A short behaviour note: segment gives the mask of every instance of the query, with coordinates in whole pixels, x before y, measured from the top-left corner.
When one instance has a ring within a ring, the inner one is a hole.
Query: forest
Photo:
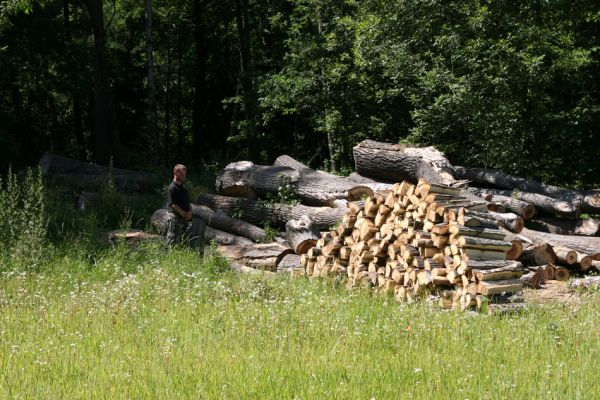
[[[105,165],[151,170],[181,162],[205,168],[241,159],[270,164],[279,154],[289,154],[311,166],[342,174],[352,170],[352,147],[364,139],[435,145],[456,165],[497,168],[519,176],[573,188],[592,188],[600,183],[600,166],[596,150],[600,144],[600,4],[596,1],[553,1],[531,0],[515,3],[494,1],[318,0],[279,1],[221,0],[165,1],[95,0],[1,0],[0,13],[0,168],[31,166],[47,151]]]

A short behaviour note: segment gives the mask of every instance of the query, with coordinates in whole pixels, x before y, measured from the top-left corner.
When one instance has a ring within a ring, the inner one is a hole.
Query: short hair
[[[185,165],[181,164],[176,164],[173,169],[173,173],[176,173],[178,171],[184,169],[182,170],[187,170],[187,167]]]

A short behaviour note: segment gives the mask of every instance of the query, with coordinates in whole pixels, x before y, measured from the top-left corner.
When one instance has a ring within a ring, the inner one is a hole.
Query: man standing
[[[176,164],[173,170],[173,181],[168,185],[166,207],[170,212],[169,224],[167,234],[167,242],[172,245],[182,242],[184,238],[188,241],[189,246],[203,253],[204,247],[204,237],[205,223],[200,217],[196,217],[192,215],[191,205],[188,191],[183,185],[187,175],[187,168],[181,164]]]

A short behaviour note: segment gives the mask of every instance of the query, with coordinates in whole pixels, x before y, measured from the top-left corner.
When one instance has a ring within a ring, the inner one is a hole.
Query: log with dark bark
[[[535,214],[535,206],[532,204],[515,198],[487,192],[485,190],[474,188],[468,189],[473,193],[492,203],[487,206],[490,211],[503,212],[500,208],[507,210],[523,217],[523,219],[528,220],[532,218]]]
[[[592,190],[582,192],[559,187],[553,186],[511,175],[496,170],[476,168],[455,167],[455,178],[468,180],[476,184],[489,185],[511,190],[516,189],[523,192],[527,192],[538,193],[559,200],[570,203],[577,209],[587,213],[600,213],[600,192]]]
[[[287,155],[281,155],[274,162],[274,166],[282,166],[291,168],[305,174],[311,174],[315,172],[319,173],[323,178],[327,178],[337,182],[341,179],[351,186],[362,186],[367,187],[374,192],[377,192],[385,190],[390,190],[394,184],[377,182],[371,178],[361,177],[358,174],[354,174],[354,179],[350,177],[344,177],[336,175],[320,170],[312,170],[307,166],[291,157]],[[359,179],[355,178],[359,176]]]
[[[421,178],[431,183],[450,185],[457,184],[454,178],[454,170],[452,166],[442,153],[433,147],[413,147],[406,145],[377,142],[370,140],[365,140],[353,148],[356,172],[362,176],[394,182],[399,182],[406,180],[416,183]]]
[[[297,254],[302,254],[307,253],[310,248],[314,247],[320,238],[320,234],[319,230],[309,216],[303,215],[299,219],[291,220],[286,223],[286,230],[287,238],[291,248]]]
[[[544,265],[556,262],[556,257],[553,251],[552,247],[546,244],[525,244],[521,256],[520,261],[525,265]]]
[[[218,193],[223,195],[248,198],[252,199],[274,193],[278,193],[282,184],[291,184],[295,192],[304,204],[316,206],[332,206],[336,200],[343,200],[350,201],[357,200],[364,196],[370,196],[374,192],[369,188],[341,177],[336,177],[329,174],[323,174],[308,168],[300,170],[285,166],[265,166],[257,165],[249,161],[240,161],[229,165],[218,174],[216,182],[216,188]]]
[[[600,220],[591,218],[579,219],[552,218],[546,217],[541,217],[525,222],[526,227],[537,231],[541,231],[551,233],[567,235],[598,236],[600,236]]]
[[[76,174],[50,174],[44,178],[53,183],[65,186],[74,191],[88,191],[92,192],[97,191],[108,186],[110,176],[104,175]],[[149,193],[155,191],[156,188],[160,186],[160,181],[155,179],[151,180],[141,175],[113,175],[110,180],[114,186],[119,192],[132,193]]]
[[[39,164],[43,175],[55,182],[68,186],[75,190],[87,190],[94,191],[108,182],[108,176],[111,176],[113,183],[118,190],[129,192],[146,192],[151,191],[160,185],[160,179],[156,176],[145,172],[115,168],[110,168],[105,166],[89,163],[58,155],[49,153],[45,153],[40,159]]]
[[[299,218],[303,215],[309,216],[317,227],[321,230],[327,229],[341,220],[346,210],[343,208],[319,207],[313,207],[302,205],[298,205],[292,206],[287,204],[277,203],[269,203],[240,198],[206,194],[200,196],[196,199],[196,203],[203,205],[209,206],[210,208],[222,210],[230,215],[237,214],[242,214],[241,218],[251,223],[260,224],[267,220],[277,227],[284,228],[286,223],[290,220]]]
[[[192,214],[203,219],[209,227],[231,233],[236,235],[245,237],[255,242],[263,241],[265,238],[265,232],[263,229],[244,221],[233,218],[221,211],[214,211],[208,207],[199,205],[192,204]],[[168,229],[169,213],[167,209],[159,209],[152,214],[151,221],[152,225],[161,233],[165,233]]]
[[[600,252],[600,237],[574,236],[563,235],[534,231],[526,228],[519,234],[528,238],[536,243],[546,243],[552,246],[557,246],[569,248],[587,255],[594,256]]]
[[[471,191],[485,198],[492,198],[496,197],[503,198],[510,198],[534,205],[536,209],[553,215],[556,214],[562,215],[568,217],[578,217],[580,212],[580,208],[577,204],[561,199],[556,199],[542,194],[531,192],[505,190],[501,189],[494,189],[470,188]]]

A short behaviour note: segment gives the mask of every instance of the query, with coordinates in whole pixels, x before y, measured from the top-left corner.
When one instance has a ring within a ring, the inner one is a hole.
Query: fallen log
[[[488,206],[488,210],[498,212],[506,212],[501,210],[502,209],[507,210],[516,214],[522,217],[526,220],[533,218],[536,210],[534,205],[525,201],[523,201],[513,197],[504,196],[499,194],[493,194],[481,189],[473,188],[468,189],[473,193],[479,196],[490,203]]]
[[[600,237],[574,236],[563,235],[541,232],[531,230],[524,228],[520,235],[528,238],[537,243],[546,243],[552,246],[565,247],[589,255],[594,256],[598,253],[600,253]]]
[[[562,247],[554,247],[553,249],[556,255],[558,263],[562,265],[568,265],[570,266],[576,264],[578,259],[577,252],[571,249]]]
[[[336,175],[320,170],[313,170],[309,167],[287,155],[281,155],[274,161],[274,165],[288,167],[298,171],[301,173],[309,174],[315,172],[321,174],[324,178],[328,178],[334,181],[337,181],[341,179],[345,180],[348,185],[353,186],[359,185],[367,187],[374,192],[386,190],[390,190],[394,184],[377,182],[375,180],[365,177],[363,177],[355,173],[348,177],[344,177]]]
[[[570,203],[577,209],[587,213],[600,213],[600,192],[593,190],[582,192],[545,184],[532,180],[528,180],[491,169],[457,167],[455,169],[455,178],[468,180],[476,184],[491,185],[510,190],[517,189],[524,192],[538,193],[559,200]]]
[[[288,272],[291,270],[302,270],[302,264],[301,266],[300,256],[296,254],[286,254],[277,265],[277,272]]]
[[[587,277],[573,280],[569,286],[571,290],[586,290],[591,289],[596,290],[600,289],[600,276],[596,276],[592,277]]]
[[[215,212],[208,207],[192,204],[192,214],[203,219],[209,227],[231,233],[236,235],[245,237],[255,242],[263,241],[265,238],[265,232],[263,229],[244,221],[233,218],[222,212]],[[154,212],[151,218],[151,223],[160,233],[166,233],[169,221],[169,211],[165,209],[159,209]]]
[[[254,199],[259,197],[278,193],[283,185],[289,184],[304,204],[316,206],[333,206],[336,200],[354,201],[372,195],[373,191],[364,185],[353,182],[342,177],[337,177],[330,174],[323,174],[308,168],[296,169],[285,166],[266,166],[256,165],[248,160],[228,164],[217,176],[216,185],[217,192],[222,195]]]
[[[569,217],[578,217],[580,212],[580,207],[572,202],[553,198],[542,194],[530,192],[494,189],[470,188],[473,192],[487,199],[499,198],[500,199],[504,198],[515,199],[521,202],[532,204],[536,209],[553,215],[557,214]]]
[[[524,265],[544,265],[556,262],[556,257],[553,251],[552,247],[546,244],[525,244],[521,255],[520,260]]]
[[[406,180],[416,183],[419,179],[423,179],[431,183],[451,185],[457,183],[454,178],[454,170],[452,166],[442,153],[433,147],[413,147],[406,145],[377,142],[370,140],[364,140],[353,148],[356,172],[361,175],[372,178],[395,182]]]
[[[286,229],[287,239],[293,251],[297,254],[302,254],[307,253],[309,249],[315,246],[320,237],[320,233],[319,230],[309,216],[303,215],[299,219],[291,220],[286,223]]]
[[[291,205],[280,203],[270,203],[241,198],[237,198],[224,196],[206,194],[199,196],[196,200],[196,204],[206,205],[213,209],[218,209],[223,211],[230,215],[241,215],[241,218],[253,224],[261,224],[268,220],[276,227],[283,228],[289,220],[298,219],[304,215],[309,216],[319,230],[329,229],[333,225],[337,224],[343,217],[346,209],[342,208],[320,207],[313,207],[302,205]]]
[[[514,233],[519,233],[523,228],[524,222],[522,218],[512,213],[500,213],[491,211],[485,212],[474,211],[464,208],[462,213],[459,215],[458,222],[464,225],[467,225],[465,218],[470,217],[474,217],[481,220],[495,221],[500,226]]]
[[[525,226],[530,229],[556,234],[571,235],[594,236],[600,236],[600,220],[591,218],[579,219],[551,218],[549,217],[541,217],[525,222]]]
[[[526,286],[534,289],[538,289],[545,281],[545,272],[543,268],[539,268],[535,270],[523,275],[520,279],[522,283]]]

